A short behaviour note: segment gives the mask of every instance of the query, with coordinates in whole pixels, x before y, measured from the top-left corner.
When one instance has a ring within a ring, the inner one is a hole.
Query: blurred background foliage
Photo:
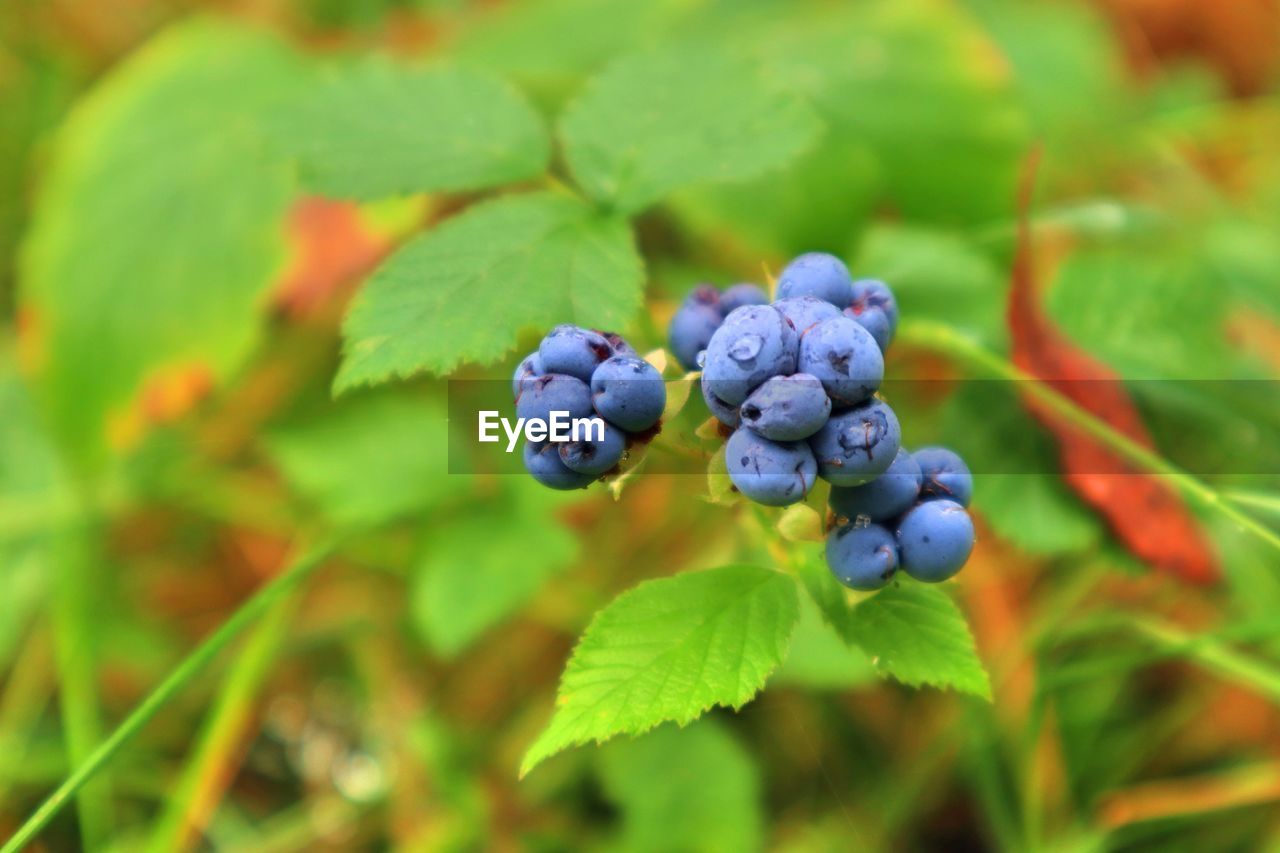
[[[641,579],[734,562],[773,565],[772,541],[748,508],[711,506],[699,477],[638,477],[621,493],[548,494],[523,478],[448,473],[445,383],[423,379],[332,399],[341,316],[362,276],[394,246],[478,198],[469,192],[353,204],[301,197],[290,169],[246,128],[265,119],[285,140],[306,141],[277,98],[312,79],[304,55],[374,54],[452,58],[511,80],[550,122],[614,58],[655,47],[730,44],[812,105],[824,130],[790,165],[742,182],[682,189],[637,221],[647,279],[625,331],[642,351],[662,345],[665,321],[694,281],[758,279],[799,250],[826,249],[894,285],[906,317],[941,321],[1007,353],[1006,296],[1015,235],[1015,188],[1031,148],[1043,151],[1032,214],[1045,307],[1070,339],[1132,381],[1130,388],[1164,454],[1192,470],[1229,472],[1210,482],[1273,526],[1280,522],[1280,403],[1256,382],[1280,371],[1280,9],[1272,0],[772,2],[768,0],[492,0],[9,1],[0,8],[0,837],[6,836],[140,698],[317,528],[355,532],[296,600],[277,604],[217,666],[180,695],[41,838],[43,849],[434,849],[837,850],[857,849],[1256,850],[1280,845],[1280,558],[1233,525],[1204,516],[1225,577],[1213,588],[1189,588],[1131,558],[1054,471],[1054,440],[1005,391],[981,384],[895,401],[911,444],[943,440],[983,467],[1045,472],[979,478],[980,549],[956,589],[992,676],[993,703],[879,681],[805,599],[789,656],[764,694],[741,711],[565,754],[518,783],[519,758],[550,715],[557,676],[593,611]],[[950,380],[958,368],[923,347],[893,350],[890,376]],[[457,377],[503,377],[540,332],[532,327]],[[694,403],[670,431],[689,434],[706,415]],[[196,14],[219,22],[170,31]]]

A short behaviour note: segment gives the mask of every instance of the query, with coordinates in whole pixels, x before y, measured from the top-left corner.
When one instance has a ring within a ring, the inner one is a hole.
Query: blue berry
[[[795,441],[807,438],[817,432],[826,423],[831,411],[831,402],[819,381],[813,376],[801,373],[788,376],[777,376],[767,380],[749,396],[739,409],[742,424],[763,436],[775,441]]]
[[[719,421],[732,429],[736,429],[740,423],[739,407],[730,404],[716,397],[708,388],[706,374],[704,373],[701,379],[700,384],[703,396],[708,408]]]
[[[592,475],[575,472],[565,466],[560,456],[557,444],[549,442],[526,442],[523,451],[523,462],[529,473],[540,483],[553,489],[564,490],[584,488],[596,478]]]
[[[894,459],[886,472],[865,485],[848,487],[832,486],[828,503],[838,516],[854,521],[863,516],[874,523],[896,518],[915,504],[919,495],[922,481],[921,469],[912,455],[900,447]]]
[[[615,356],[602,363],[592,376],[591,385],[595,410],[601,417],[627,432],[639,432],[651,428],[660,418],[666,403],[666,389],[659,373],[651,364],[637,357]]]
[[[551,411],[567,412],[569,418],[586,418],[594,414],[590,389],[586,383],[574,377],[551,373],[526,382],[516,403],[517,416],[526,420],[536,418],[549,422]]]
[[[940,582],[954,576],[964,565],[971,553],[975,540],[975,530],[970,516],[960,504],[949,500],[931,500],[919,504],[902,518],[896,531],[902,568],[910,576],[923,582]]]
[[[818,433],[808,440],[818,462],[819,474],[835,486],[856,486],[869,482],[884,473],[892,464],[901,445],[901,429],[895,414],[887,404],[875,399],[852,409],[833,415]]]
[[[558,450],[561,461],[566,468],[577,473],[598,476],[615,467],[621,459],[626,449],[626,439],[624,433],[613,425],[605,424],[602,440],[583,440],[558,443]]]
[[[536,350],[518,364],[513,375],[512,386],[513,398],[518,399],[528,381],[545,374],[540,356]]]
[[[764,438],[747,429],[739,428],[729,439],[726,446],[726,465],[731,480],[741,493],[752,500],[770,506],[785,506],[803,500],[816,478],[816,464],[810,448],[803,442],[774,442]]]
[[[740,307],[752,305],[764,305],[769,303],[768,295],[763,289],[756,285],[748,283],[734,285],[726,289],[719,297],[719,309],[722,316],[726,316],[734,310]]]
[[[539,348],[539,354],[546,372],[569,375],[588,383],[596,367],[614,354],[612,346],[604,336],[597,332],[568,324],[562,324],[554,328],[543,340]]]
[[[897,328],[899,319],[899,313],[895,298],[890,288],[882,281],[874,279],[860,279],[853,282],[851,288],[851,298],[848,306],[858,315],[873,309],[878,309],[884,312],[889,326],[889,338],[891,339]]]
[[[794,374],[799,338],[795,330],[779,312],[767,305],[742,307],[732,311],[713,336],[707,347],[703,372],[707,388],[719,399],[731,405],[740,405],[752,391],[771,376]]]
[[[830,303],[814,296],[804,295],[781,299],[773,303],[773,307],[789,319],[801,337],[812,327],[823,321],[840,315],[840,310]]]
[[[850,524],[838,528],[827,538],[825,550],[827,563],[832,573],[840,583],[855,590],[868,591],[882,588],[897,570],[899,561],[897,544],[892,534],[884,527],[873,524],[864,526]]]
[[[851,307],[845,309],[843,313],[856,322],[870,333],[883,354],[886,351],[893,338],[893,331],[887,314],[880,308],[868,308],[858,313]]]
[[[971,501],[973,490],[973,478],[966,464],[960,456],[947,448],[932,446],[918,449],[913,455],[920,467],[923,475],[923,483],[921,493],[923,499],[941,498],[954,501],[962,506],[967,507]]]
[[[638,358],[638,354],[634,348],[619,334],[611,332],[600,332],[599,334],[603,336],[610,346],[613,355],[618,356]]]
[[[687,370],[698,369],[697,355],[706,348],[716,330],[720,327],[724,318],[720,310],[718,292],[707,285],[699,285],[686,299],[673,316],[668,329],[668,344],[678,362]]]
[[[804,295],[811,295],[829,302],[840,309],[848,306],[852,297],[851,276],[845,264],[839,259],[827,253],[814,252],[801,255],[794,259],[784,268],[778,282],[777,297],[781,299]]]
[[[821,322],[809,330],[800,342],[798,365],[799,371],[816,376],[821,382],[837,408],[858,404],[866,400],[878,389],[883,378],[884,366],[883,355],[870,333],[848,317],[841,315]]]

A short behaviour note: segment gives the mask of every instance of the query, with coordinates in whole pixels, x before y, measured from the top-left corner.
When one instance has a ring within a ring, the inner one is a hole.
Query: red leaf
[[[1026,402],[1033,415],[1057,438],[1065,482],[1106,519],[1116,536],[1135,556],[1184,581],[1204,584],[1216,581],[1220,575],[1216,557],[1177,492],[1161,478],[1138,470],[1121,457],[1032,400]],[[1008,317],[1014,363],[1025,372],[1038,378],[1085,410],[1145,447],[1152,447],[1152,438],[1119,376],[1106,365],[1082,351],[1054,326],[1038,302],[1027,214],[1036,156],[1029,163],[1020,202],[1018,239],[1012,273]]]

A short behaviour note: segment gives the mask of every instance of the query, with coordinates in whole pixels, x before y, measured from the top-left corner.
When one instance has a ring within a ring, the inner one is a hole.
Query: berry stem
[[[84,785],[94,778],[129,741],[143,729],[150,720],[215,658],[237,636],[291,591],[334,551],[333,540],[323,540],[318,544],[302,549],[292,563],[273,579],[262,586],[225,621],[180,662],[177,666],[47,798],[0,849],[0,853],[18,853],[71,801]]]
[[[944,354],[992,376],[1021,383],[1021,389],[1056,415],[1084,432],[1137,467],[1165,478],[1189,499],[1202,508],[1218,513],[1280,553],[1280,535],[1237,507],[1213,488],[1112,427],[1072,401],[1035,376],[1026,372],[953,327],[933,321],[903,321],[896,337],[904,343]]]

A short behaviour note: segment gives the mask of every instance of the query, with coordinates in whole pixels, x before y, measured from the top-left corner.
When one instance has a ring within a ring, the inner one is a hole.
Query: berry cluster
[[[967,560],[975,535],[966,509],[973,482],[960,457],[942,448],[927,448],[912,455],[901,448],[901,427],[892,409],[876,395],[884,375],[884,354],[896,331],[899,310],[887,284],[873,279],[853,280],[845,264],[830,254],[810,253],[795,258],[778,278],[777,300],[770,305],[763,291],[752,285],[736,285],[723,293],[704,285],[697,288],[676,313],[670,327],[670,347],[687,369],[700,365],[702,394],[712,414],[732,432],[726,446],[726,468],[735,488],[753,501],[779,507],[804,500],[819,476],[832,484],[831,503],[838,521],[827,542],[827,562],[840,582],[856,589],[874,589],[884,584],[899,568],[922,581],[941,581],[955,574]]]
[[[565,413],[571,420],[597,417],[603,421],[603,435],[567,441],[526,441],[523,453],[524,466],[542,484],[560,490],[583,488],[619,464],[632,441],[658,424],[666,403],[666,389],[659,372],[618,335],[565,324],[557,326],[543,339],[539,347],[518,365],[511,383],[518,417],[527,422],[534,419],[550,422],[552,413]]]

